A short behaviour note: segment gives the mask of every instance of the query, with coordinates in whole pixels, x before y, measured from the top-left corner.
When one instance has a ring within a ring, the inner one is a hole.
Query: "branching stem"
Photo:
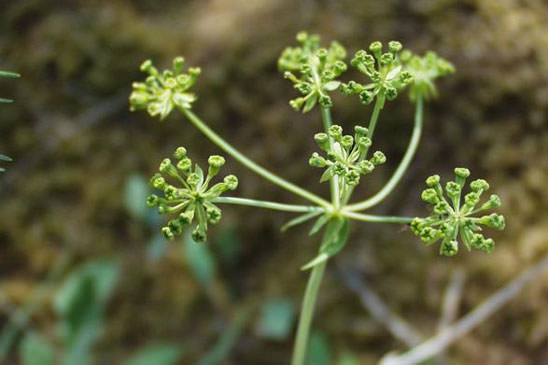
[[[214,203],[229,204],[241,205],[250,206],[267,209],[284,211],[289,212],[322,212],[326,210],[321,207],[314,206],[310,206],[287,204],[275,202],[265,201],[252,199],[233,197],[218,197],[213,200]]]
[[[259,165],[244,155],[226,141],[211,129],[198,117],[191,111],[187,109],[181,109],[182,112],[189,120],[193,124],[208,138],[219,147],[235,159],[254,172],[271,182],[305,199],[325,208],[329,208],[331,204],[322,198],[286,180],[273,173]]]

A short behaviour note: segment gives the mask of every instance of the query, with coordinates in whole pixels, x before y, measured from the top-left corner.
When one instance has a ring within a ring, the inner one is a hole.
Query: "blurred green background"
[[[436,247],[424,247],[405,227],[354,223],[349,245],[330,264],[318,303],[310,364],[371,364],[387,351],[404,348],[362,308],[356,295],[343,285],[337,268],[355,269],[390,305],[427,336],[435,331],[445,288],[452,271],[464,267],[467,276],[460,312],[465,313],[548,251],[548,4],[540,0],[320,0],[196,0],[192,1],[100,0],[19,0],[0,3],[0,69],[19,71],[22,79],[0,81],[0,96],[17,99],[15,104],[1,106],[0,151],[16,159],[1,177],[0,346],[7,364],[47,364],[48,359],[88,358],[96,364],[286,364],[290,356],[295,321],[307,276],[298,268],[315,254],[317,237],[309,238],[303,226],[282,234],[278,228],[290,215],[227,205],[223,221],[210,231],[208,245],[197,246],[184,239],[170,244],[158,236],[161,219],[144,206],[148,180],[161,160],[180,145],[187,146],[199,162],[220,151],[177,115],[160,124],[143,113],[129,114],[127,101],[132,81],[142,78],[137,66],[146,58],[167,66],[175,55],[184,55],[190,65],[200,65],[204,72],[195,89],[200,98],[193,109],[211,126],[261,164],[318,193],[327,194],[326,186],[318,185],[319,173],[306,163],[315,146],[311,136],[321,128],[318,112],[300,116],[286,104],[295,92],[275,69],[278,55],[300,29],[321,34],[325,42],[338,39],[351,53],[375,40],[398,40],[417,53],[432,49],[455,64],[458,72],[439,83],[440,98],[427,105],[424,137],[412,167],[396,192],[373,212],[381,214],[415,215],[427,212],[419,197],[424,178],[435,172],[447,178],[455,166],[468,166],[473,176],[486,178],[505,203],[500,211],[508,217],[506,231],[493,234],[498,246],[492,255],[462,252],[455,258],[439,257]],[[505,308],[450,349],[449,364],[548,364],[548,276],[546,272]],[[375,192],[388,178],[404,152],[412,127],[412,106],[403,95],[385,109],[374,143],[388,155],[388,163],[365,180],[355,197],[365,197]],[[227,169],[240,176],[239,196],[289,202],[298,201],[229,160]],[[370,111],[354,98],[336,98],[333,119],[347,128],[368,118]]]

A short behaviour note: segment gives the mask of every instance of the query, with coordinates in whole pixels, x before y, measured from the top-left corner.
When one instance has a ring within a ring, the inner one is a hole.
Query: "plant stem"
[[[375,206],[387,197],[393,190],[400,181],[404,174],[407,170],[415,154],[421,137],[423,121],[423,98],[419,95],[416,103],[414,128],[410,140],[409,144],[402,160],[388,182],[383,187],[380,191],[370,198],[359,203],[351,204],[346,207],[350,210],[355,211],[363,210]]]
[[[338,176],[334,175],[330,180],[330,186],[332,203],[335,210],[337,210],[340,206],[340,197]],[[325,133],[328,134],[329,129],[332,124],[332,120],[330,110],[330,108],[326,107],[321,107],[322,122],[324,127]],[[330,143],[332,147],[333,141],[331,137],[329,137]]]
[[[291,212],[321,212],[326,210],[320,207],[288,204],[266,201],[234,197],[218,197],[213,200],[214,203],[228,204],[232,204],[250,206],[267,209],[277,210]]]
[[[342,216],[348,218],[367,222],[388,223],[410,223],[414,218],[410,217],[388,216],[373,215],[357,213],[352,211],[342,210],[341,212]]]
[[[251,170],[271,182],[303,198],[321,206],[327,209],[331,208],[331,204],[327,201],[316,195],[284,179],[260,166],[241,153],[211,129],[198,117],[191,111],[186,109],[185,109],[181,109],[182,113],[208,138],[219,147],[238,161]]]
[[[317,296],[320,287],[327,262],[325,261],[313,267],[306,289],[301,309],[296,339],[292,359],[291,365],[303,365],[306,358],[307,348],[310,329]]]

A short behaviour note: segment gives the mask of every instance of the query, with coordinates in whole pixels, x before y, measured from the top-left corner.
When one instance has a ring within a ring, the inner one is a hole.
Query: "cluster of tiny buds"
[[[350,95],[357,94],[363,103],[368,104],[372,102],[376,97],[384,99],[392,100],[396,98],[399,91],[412,82],[412,76],[408,71],[404,70],[399,56],[402,46],[400,42],[394,41],[389,42],[387,52],[383,52],[383,46],[381,42],[375,41],[369,47],[370,54],[364,50],[358,50],[351,61],[351,65],[369,77],[372,83],[363,84],[353,81],[341,85],[340,89],[343,94]]]
[[[150,179],[150,185],[155,189],[162,191],[163,197],[153,194],[148,197],[147,202],[148,207],[157,207],[159,214],[179,214],[176,218],[169,220],[166,226],[162,228],[162,232],[166,238],[170,240],[183,233],[183,228],[191,224],[196,217],[197,224],[192,233],[193,239],[197,242],[205,242],[208,224],[216,224],[221,218],[221,210],[214,204],[214,200],[227,190],[235,190],[238,185],[238,179],[233,175],[226,176],[223,181],[210,186],[211,181],[218,173],[221,167],[225,164],[225,160],[222,156],[214,155],[209,157],[208,162],[209,168],[206,176],[201,168],[188,157],[185,147],[178,147],[172,156],[178,161],[175,165],[169,158],[164,159],[159,166],[159,171]],[[169,184],[167,178],[171,178],[179,183],[179,187]]]
[[[329,128],[328,133],[317,133],[314,138],[320,149],[326,153],[326,158],[316,152],[312,154],[309,160],[309,164],[314,167],[327,168],[320,179],[321,182],[327,181],[334,176],[339,176],[340,192],[349,187],[356,186],[360,180],[360,176],[368,174],[372,172],[376,166],[385,163],[386,159],[385,155],[381,151],[376,151],[370,159],[366,158],[367,152],[372,143],[371,139],[368,136],[368,129],[361,126],[356,126],[354,136],[350,135],[343,135],[343,128],[338,125],[334,125]]]
[[[131,111],[140,110],[144,109],[153,117],[166,118],[171,112],[176,107],[183,109],[190,109],[192,104],[197,98],[193,93],[187,92],[194,84],[201,72],[200,68],[189,68],[187,73],[184,72],[184,63],[185,61],[183,57],[178,57],[173,60],[173,66],[171,70],[165,70],[160,73],[150,60],[145,61],[141,66],[141,70],[149,75],[144,82],[133,82],[133,91],[129,97]]]
[[[497,195],[493,194],[484,203],[477,207],[483,193],[489,189],[489,184],[483,179],[474,180],[469,185],[471,191],[464,196],[464,202],[460,201],[466,179],[471,174],[467,168],[455,168],[455,181],[449,181],[445,186],[445,193],[449,199],[449,203],[444,196],[444,190],[440,183],[440,178],[437,174],[429,177],[426,181],[428,188],[423,191],[421,197],[424,201],[433,206],[433,211],[431,216],[424,218],[415,218],[411,224],[412,231],[421,238],[423,242],[430,244],[441,240],[440,254],[453,257],[458,251],[458,241],[459,237],[468,249],[474,248],[489,252],[494,248],[494,241],[490,238],[485,238],[480,232],[484,226],[501,230],[505,228],[505,221],[503,216],[496,213],[480,216],[475,215],[500,206],[502,202]]]
[[[288,47],[282,53],[278,61],[278,66],[281,71],[284,71],[284,77],[288,79],[293,83],[294,87],[302,96],[294,99],[290,101],[290,105],[296,110],[305,113],[313,109],[318,103],[323,107],[328,107],[332,106],[332,102],[329,92],[339,89],[340,82],[336,80],[341,74],[347,70],[347,65],[342,61],[346,56],[346,51],[338,42],[332,42],[329,48],[320,48],[320,38],[316,35],[309,35],[304,32],[297,34],[297,40],[300,44],[300,47]],[[299,77],[294,73],[299,72]]]
[[[438,56],[435,52],[429,51],[423,57],[413,54],[410,50],[405,50],[400,54],[400,58],[404,66],[406,71],[412,75],[413,81],[409,93],[411,100],[415,101],[420,94],[426,100],[438,95],[435,86],[435,79],[445,76],[449,74],[454,73],[455,69],[451,63],[444,59]]]

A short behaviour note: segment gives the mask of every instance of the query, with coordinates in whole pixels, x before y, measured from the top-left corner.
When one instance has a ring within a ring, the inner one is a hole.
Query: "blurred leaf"
[[[317,331],[313,331],[310,336],[306,364],[309,365],[329,365],[331,362],[331,352],[330,345],[327,338],[323,332]]]
[[[34,331],[30,331],[25,336],[19,346],[19,357],[22,365],[55,365],[54,356],[54,351],[51,346],[44,337]]]
[[[166,344],[160,344],[156,345],[152,345],[140,350],[128,360],[121,365],[171,365],[176,363],[182,355],[182,351],[179,346]]]
[[[295,313],[295,309],[291,299],[284,297],[282,298],[275,298],[271,299],[263,306],[257,328],[259,335],[263,337],[275,340],[284,340],[291,334]]]
[[[54,302],[54,309],[61,318],[60,328],[66,349],[64,359],[64,364],[85,364],[89,362],[88,356],[90,350],[99,334],[101,329],[103,313],[107,302],[115,286],[118,275],[119,268],[117,263],[107,260],[101,260],[84,264],[72,272],[56,295]]]
[[[215,276],[215,263],[207,245],[201,243],[197,243],[193,241],[190,230],[187,229],[183,237],[183,249],[187,264],[192,274],[196,280],[206,287],[208,287],[213,283]]]
[[[127,210],[131,215],[133,217],[142,221],[145,220],[148,208],[146,204],[146,199],[150,192],[147,181],[143,175],[139,174],[133,174],[127,178],[125,185],[125,205]]]
[[[336,363],[338,365],[359,365],[358,358],[352,353],[348,351],[344,351],[338,358],[338,359]]]
[[[236,229],[232,227],[222,229],[215,237],[214,243],[221,259],[225,262],[231,264],[235,263],[241,251],[241,240]]]
[[[158,231],[149,241],[147,247],[147,257],[149,261],[155,262],[164,256],[167,249],[170,245],[169,241]]]

